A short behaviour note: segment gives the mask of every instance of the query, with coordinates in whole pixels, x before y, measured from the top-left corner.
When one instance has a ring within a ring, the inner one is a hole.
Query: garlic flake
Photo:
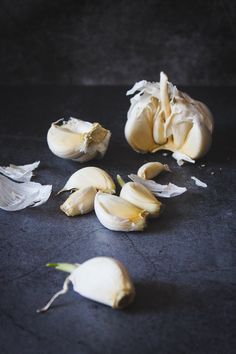
[[[62,119],[52,123],[47,135],[47,140],[50,150],[57,156],[66,159],[71,159],[75,161],[84,162],[88,161],[96,157],[98,158],[102,158],[106,152],[111,136],[111,132],[103,127],[98,123],[93,123],[87,122],[74,118],[70,118],[67,122]]]
[[[191,176],[191,180],[192,178],[194,180],[196,185],[204,188],[207,188],[207,184],[203,182],[197,178],[193,176]]]
[[[160,83],[156,82],[148,82],[144,80],[135,84],[133,88],[127,92],[127,95],[133,94],[137,91],[141,91],[131,98],[131,105],[128,114],[125,129],[125,136],[128,142],[135,151],[143,153],[150,152],[155,152],[159,150],[169,150],[173,152],[179,152],[190,158],[191,160],[199,158],[206,154],[210,147],[212,138],[213,124],[213,118],[211,113],[207,107],[201,102],[194,100],[186,94],[180,91],[168,81],[167,76],[161,71],[160,78]]]

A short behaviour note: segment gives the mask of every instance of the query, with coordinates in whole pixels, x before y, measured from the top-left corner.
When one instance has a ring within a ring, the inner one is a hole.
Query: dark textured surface
[[[30,163],[41,159],[41,164],[34,179],[43,183],[53,184],[53,194],[47,203],[37,208],[29,208],[18,212],[8,213],[0,210],[0,286],[1,290],[0,305],[0,354],[114,353],[215,354],[233,354],[236,350],[235,331],[236,327],[236,272],[235,180],[236,176],[235,111],[235,89],[185,89],[194,97],[204,100],[213,111],[216,121],[214,143],[209,154],[195,165],[186,165],[180,169],[170,156],[163,157],[161,153],[154,155],[139,155],[132,151],[125,141],[123,132],[129,100],[124,96],[125,88],[38,87],[29,89],[22,88],[10,89],[1,88],[1,132],[0,139],[1,165]],[[118,233],[107,230],[98,221],[93,213],[77,218],[68,218],[58,210],[66,195],[55,196],[55,192],[59,190],[67,179],[80,165],[57,158],[48,149],[45,136],[51,122],[61,117],[70,115],[93,121],[98,120],[114,132],[105,160],[91,162],[110,172],[114,178],[118,171],[123,177],[136,170],[145,161],[158,160],[169,163],[173,173],[160,176],[160,182],[170,181],[188,188],[188,192],[181,196],[166,201],[166,210],[159,220],[152,220],[144,233]],[[57,261],[80,262],[98,255],[112,256],[121,260],[128,267],[136,286],[137,296],[133,305],[125,311],[116,311],[83,298],[72,291],[57,301],[49,312],[43,315],[36,314],[35,310],[44,304],[62,285],[65,274],[46,268],[44,263]],[[208,189],[197,188],[190,178],[191,174],[208,183]]]
[[[167,71],[172,82],[184,85],[236,85],[236,9],[235,2],[230,0],[194,1],[127,0],[118,1],[104,0],[98,1],[82,0],[2,0],[0,10],[0,71],[1,83],[8,84],[130,84],[142,79],[157,81],[161,70]]]

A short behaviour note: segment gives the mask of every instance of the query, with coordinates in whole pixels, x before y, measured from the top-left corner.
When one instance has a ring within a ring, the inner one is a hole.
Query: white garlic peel
[[[146,224],[146,220],[148,213],[144,210],[138,207],[124,199],[115,195],[111,195],[106,193],[98,192],[95,197],[95,201],[94,206],[95,212],[98,219],[103,226],[111,230],[116,231],[123,231],[127,232],[132,231],[141,231],[145,228]]]
[[[73,174],[66,183],[64,187],[58,192],[60,193],[64,191],[67,191],[75,189],[79,189],[92,186],[98,190],[105,191],[103,192],[110,193],[115,193],[116,188],[114,183],[112,179],[107,172],[97,167],[91,166],[87,167],[85,167],[81,169],[80,169]]]
[[[172,172],[167,164],[163,164],[159,162],[148,162],[150,163],[146,163],[140,167],[137,173],[138,176],[144,179],[151,179],[159,175],[161,172],[165,171]]]
[[[53,123],[48,131],[47,138],[48,145],[51,151],[57,156],[66,159],[71,159],[80,162],[86,162],[96,157],[98,158],[102,158],[106,152],[108,147],[111,135],[110,131],[104,128],[98,123],[94,123],[86,122],[75,118],[71,118],[67,121],[61,119]]]
[[[158,201],[152,193],[143,185],[139,183],[131,182],[127,182],[122,188],[120,193],[120,197],[128,201],[138,207],[148,212],[150,216],[155,217],[159,216],[163,207],[162,203]]]
[[[13,164],[10,164],[10,165],[6,167],[0,166],[0,173],[1,173],[10,178],[16,181],[21,182],[25,182],[30,181],[33,175],[32,171],[36,169],[39,166],[40,162],[41,161],[38,161],[31,164],[17,166]]]
[[[68,216],[73,216],[82,215],[91,212],[94,208],[94,201],[97,190],[92,186],[88,187],[86,187],[78,190],[72,193],[67,199],[60,207],[61,210]]]
[[[95,257],[81,264],[52,264],[55,268],[71,272],[71,273],[66,279],[63,286],[63,289],[53,296],[46,306],[36,312],[43,312],[47,311],[55,299],[59,296],[66,293],[68,290],[68,286],[71,281],[74,291],[87,298],[109,306],[115,309],[122,309],[128,306],[133,300],[135,296],[135,288],[128,272],[124,265],[119,261],[113,258],[107,257]]]
[[[145,180],[134,174],[132,174],[128,176],[131,180],[137,183],[139,183],[143,185],[153,193],[154,195],[165,198],[169,198],[177,196],[182,194],[187,191],[187,188],[183,187],[179,187],[174,184],[170,183],[168,185],[164,185],[156,183],[154,180]]]
[[[177,151],[193,159],[199,158],[206,154],[210,147],[212,138],[213,124],[213,118],[211,113],[207,107],[201,102],[194,100],[186,94],[180,91],[168,81],[167,76],[163,73],[160,74],[160,83],[156,82],[151,83],[144,80],[136,83],[132,89],[127,92],[127,95],[133,94],[137,91],[141,91],[131,99],[131,105],[128,114],[125,129],[125,136],[128,142],[135,151],[143,153],[150,152],[155,152],[159,150],[169,150],[173,152]]]
[[[193,176],[191,176],[191,180],[192,178],[194,180],[196,185],[200,187],[207,188],[207,184],[203,182],[197,178]]]

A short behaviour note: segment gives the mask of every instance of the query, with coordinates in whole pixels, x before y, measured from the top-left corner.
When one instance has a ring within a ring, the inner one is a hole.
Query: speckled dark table
[[[1,165],[30,163],[37,160],[42,161],[34,180],[53,185],[53,192],[48,202],[37,208],[29,208],[18,212],[8,213],[0,210],[0,280],[1,284],[0,307],[0,354],[115,353],[183,353],[232,354],[236,352],[236,233],[235,212],[236,144],[235,89],[187,88],[187,92],[207,103],[214,113],[216,124],[213,146],[209,154],[195,165],[186,165],[180,169],[170,155],[164,158],[161,153],[154,155],[137,155],[126,143],[123,132],[129,102],[125,95],[125,88],[117,87],[47,87],[31,88],[1,88],[1,115],[0,138]],[[156,159],[169,164],[173,172],[160,177],[160,183],[169,181],[188,188],[188,192],[181,196],[165,201],[166,209],[160,220],[152,220],[144,233],[118,233],[107,230],[99,222],[93,213],[77,218],[68,218],[58,210],[66,195],[54,196],[69,176],[81,166],[77,163],[59,159],[49,151],[46,141],[46,133],[51,122],[69,115],[87,120],[102,122],[113,134],[109,150],[103,160],[88,163],[105,168],[114,178],[118,172],[125,178],[129,172],[135,172],[142,163]],[[44,304],[62,285],[65,274],[45,267],[46,262],[81,262],[98,255],[112,256],[121,260],[128,268],[135,282],[137,294],[135,303],[125,311],[115,311],[107,307],[85,299],[71,291],[57,301],[49,312],[43,315],[36,314],[36,309]],[[197,188],[189,177],[193,175],[208,183],[208,189]]]

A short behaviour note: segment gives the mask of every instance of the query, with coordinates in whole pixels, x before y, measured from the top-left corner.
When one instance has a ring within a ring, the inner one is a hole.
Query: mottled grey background
[[[160,70],[166,71],[173,82],[183,85],[236,85],[236,79],[236,10],[235,2],[227,0],[197,1],[187,1],[123,0],[119,1],[53,0],[2,0],[0,4],[0,34],[1,38],[0,55],[0,84],[130,84],[141,79],[158,80]]]

